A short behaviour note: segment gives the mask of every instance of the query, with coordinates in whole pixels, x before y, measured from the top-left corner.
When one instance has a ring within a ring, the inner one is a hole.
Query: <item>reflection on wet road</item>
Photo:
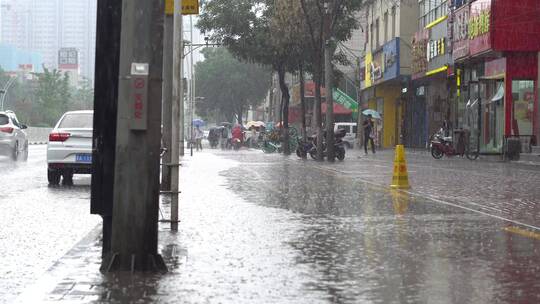
[[[536,237],[538,233],[493,217],[380,187],[356,177],[325,168],[333,165],[324,165],[250,151],[232,152],[206,151],[184,159],[181,178],[180,232],[171,232],[167,224],[160,224],[160,250],[170,270],[166,276],[144,275],[102,275],[97,271],[100,263],[99,238],[100,231],[96,230],[69,252],[36,286],[25,293],[26,304],[45,299],[53,302],[89,303],[99,301],[153,303],[469,303],[540,303],[540,241]],[[160,207],[164,217],[168,218],[169,202],[165,197]],[[50,290],[43,287],[52,283]],[[339,163],[334,169],[347,164]]]
[[[305,284],[306,289],[326,292],[329,300],[338,302],[399,303],[536,303],[540,301],[540,265],[536,262],[540,257],[540,243],[530,236],[540,235],[533,232],[529,236],[512,234],[508,230],[526,231],[499,220],[443,205],[424,199],[366,184],[337,173],[314,169],[310,162],[295,161],[282,163],[277,158],[274,164],[244,162],[239,166],[222,173],[228,180],[228,187],[249,202],[285,209],[302,215],[299,233],[286,243],[297,250],[296,263],[311,266],[313,276]]]
[[[7,158],[0,157],[0,173],[2,185],[0,189],[0,221],[1,225],[0,234],[0,303],[11,303],[15,296],[29,284],[42,275],[55,261],[61,257],[70,249],[99,222],[99,217],[89,215],[90,177],[86,176],[75,177],[75,185],[68,187],[63,186],[53,187],[48,186],[46,174],[45,145],[40,146],[30,146],[28,162],[12,162]]]

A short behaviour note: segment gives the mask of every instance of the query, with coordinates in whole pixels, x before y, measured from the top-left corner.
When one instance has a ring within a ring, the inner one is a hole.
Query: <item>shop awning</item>
[[[335,115],[350,115],[352,114],[352,110],[350,110],[339,104],[335,103],[333,105],[333,111]],[[324,114],[326,113],[327,105],[326,103],[322,103],[321,106],[323,115]]]
[[[504,98],[505,92],[504,85],[500,84],[498,88],[496,94],[490,99],[489,99],[482,103],[485,104],[490,104],[490,103],[502,101]]]

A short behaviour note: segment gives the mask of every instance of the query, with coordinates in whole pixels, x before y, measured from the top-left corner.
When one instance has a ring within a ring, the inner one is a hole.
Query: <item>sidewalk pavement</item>
[[[33,286],[29,286],[17,299],[16,303],[208,303],[296,303],[310,300],[310,296],[298,291],[300,285],[293,279],[302,275],[289,267],[293,249],[282,245],[283,239],[295,232],[290,226],[289,222],[300,217],[281,210],[268,209],[254,204],[247,204],[226,187],[226,180],[217,173],[235,167],[237,162],[223,159],[205,151],[183,161],[183,169],[180,182],[182,191],[179,232],[170,231],[169,224],[159,223],[159,250],[170,270],[166,275],[136,274],[132,275],[128,273],[103,275],[99,272],[101,248],[100,244],[101,228],[97,227],[45,273]],[[165,198],[161,204],[162,217],[169,218],[170,201]]]

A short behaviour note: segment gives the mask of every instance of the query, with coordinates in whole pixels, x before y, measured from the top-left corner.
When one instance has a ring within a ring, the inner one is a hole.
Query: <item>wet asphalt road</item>
[[[0,199],[0,222],[2,226],[0,232],[0,303],[11,303],[15,296],[25,287],[39,277],[71,248],[98,223],[99,218],[89,214],[90,178],[83,175],[75,177],[74,186],[48,187],[46,172],[46,145],[30,146],[28,162],[21,162],[13,163],[8,158],[0,157],[0,174],[1,178]]]
[[[110,302],[171,303],[540,303],[540,238],[537,230],[521,226],[509,216],[503,221],[500,211],[509,208],[503,194],[492,191],[506,206],[498,210],[493,200],[480,201],[480,190],[471,189],[462,177],[463,189],[455,199],[436,186],[449,176],[465,169],[465,176],[478,177],[498,169],[492,166],[485,170],[466,163],[433,163],[422,156],[411,156],[412,179],[425,196],[390,191],[382,182],[389,177],[382,173],[392,165],[382,156],[368,162],[352,157],[333,165],[263,154],[258,151],[206,151],[184,159],[181,177],[180,229],[178,233],[170,231],[167,224],[160,224],[160,250],[171,272],[164,276],[139,275],[133,276],[99,274],[99,228],[74,247],[41,279],[54,287],[40,295],[32,286],[24,292],[28,303],[48,301],[78,303]],[[92,228],[94,217],[88,215],[88,189],[48,189],[39,168],[31,179],[41,180],[41,196],[57,194],[60,201],[68,192],[80,198],[69,203],[85,207],[76,216],[89,221],[88,230]],[[528,210],[527,223],[537,225],[537,205],[530,193],[506,195],[533,208],[519,208],[517,220]],[[474,210],[458,203],[487,204],[488,209]],[[499,168],[509,173],[509,180],[522,174],[512,169]],[[168,217],[168,200],[164,199],[161,206],[164,217]],[[524,184],[539,177],[529,170]],[[442,193],[439,200],[430,199],[430,193]],[[0,264],[2,271],[11,264]],[[472,199],[459,201],[465,195]]]

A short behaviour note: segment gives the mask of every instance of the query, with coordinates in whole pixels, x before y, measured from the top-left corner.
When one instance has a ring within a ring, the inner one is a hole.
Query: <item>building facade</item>
[[[43,64],[48,68],[58,68],[58,53],[61,48],[77,48],[79,55],[80,69],[79,73],[83,78],[94,79],[95,55],[95,38],[97,7],[97,0],[1,0],[1,41],[21,49],[39,53],[43,55]]]
[[[407,100],[404,104],[404,119],[403,142],[407,147],[423,148],[428,146],[430,136],[443,126],[451,129],[457,117],[457,111],[455,105],[455,99],[451,87],[453,83],[453,62],[449,48],[450,44],[448,37],[448,16],[449,6],[446,0],[439,1],[421,0],[419,4],[418,30],[412,39],[412,72],[411,81],[408,86],[409,92]]]
[[[368,108],[378,111],[381,115],[381,119],[376,121],[376,145],[385,148],[391,147],[400,142],[403,128],[403,105],[405,101],[404,84],[408,82],[412,73],[412,66],[411,57],[412,47],[410,42],[416,30],[416,23],[410,20],[418,20],[419,11],[417,1],[390,1],[374,0],[366,3],[362,11],[365,15],[366,40],[364,62],[364,73],[361,77],[362,83],[362,109]]]

